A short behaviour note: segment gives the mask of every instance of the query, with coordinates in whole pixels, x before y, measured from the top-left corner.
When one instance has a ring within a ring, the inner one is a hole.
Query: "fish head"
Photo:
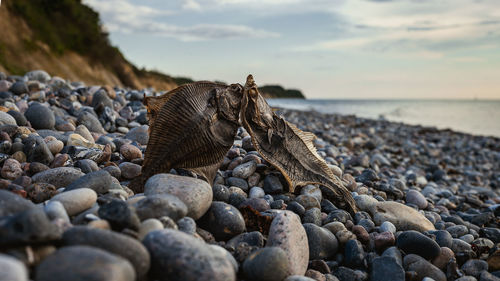
[[[264,98],[260,93],[252,75],[248,75],[244,89],[241,116],[242,120],[252,120],[256,124],[262,128],[266,128],[270,127],[273,119],[273,114],[272,110],[269,106]]]
[[[244,88],[239,84],[232,84],[228,86],[221,89],[216,89],[216,99],[218,111],[218,114],[227,120],[238,124],[239,119],[239,115],[241,110],[241,104],[243,96]]]

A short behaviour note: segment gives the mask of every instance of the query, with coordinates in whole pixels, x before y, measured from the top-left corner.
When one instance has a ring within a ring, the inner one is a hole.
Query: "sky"
[[[309,98],[354,99],[500,99],[500,0],[168,0],[82,0],[98,12],[105,29],[109,32],[112,44],[118,46],[129,60],[138,66],[156,70],[175,76],[185,76],[197,80],[216,80],[231,83],[244,83],[247,75],[252,73],[258,85],[280,84],[287,88],[299,89]]]

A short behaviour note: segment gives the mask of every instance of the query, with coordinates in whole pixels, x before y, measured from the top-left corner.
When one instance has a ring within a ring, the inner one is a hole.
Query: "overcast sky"
[[[168,74],[186,76],[198,80],[220,80],[230,83],[243,83],[247,74],[252,73],[258,84],[278,83],[288,88],[299,88],[309,98],[500,98],[500,0],[494,0],[183,0],[82,0],[100,13],[103,24],[110,33],[112,43],[120,48],[127,58],[140,67],[159,70]]]

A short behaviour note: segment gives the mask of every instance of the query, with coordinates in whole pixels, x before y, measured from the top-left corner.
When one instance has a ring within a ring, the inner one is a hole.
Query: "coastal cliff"
[[[106,84],[116,86],[123,86],[137,89],[151,87],[161,91],[167,91],[183,84],[193,82],[191,78],[181,77],[175,77],[156,71],[141,69],[128,61],[118,48],[111,44],[107,33],[103,30],[98,13],[91,8],[78,1],[62,0],[18,0],[5,2],[0,7],[0,29],[3,33],[0,37],[0,71],[14,75],[23,75],[30,70],[37,69],[42,69],[54,75],[75,81],[82,81],[88,84]],[[267,97],[304,97],[299,91],[285,90],[280,86],[270,86],[264,90]]]

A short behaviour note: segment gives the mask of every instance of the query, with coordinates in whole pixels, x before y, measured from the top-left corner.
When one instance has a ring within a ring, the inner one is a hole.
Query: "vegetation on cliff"
[[[118,84],[134,88],[153,87],[159,90],[169,90],[179,85],[192,82],[192,79],[185,77],[173,77],[153,70],[140,69],[128,62],[119,49],[111,44],[107,33],[102,27],[98,13],[78,0],[17,0],[5,2],[0,8],[0,28],[4,33],[0,40],[0,71],[6,71],[12,74],[22,75],[29,70],[40,68],[56,75],[74,80],[81,80],[91,84]],[[260,89],[269,97],[304,97],[298,90],[286,90],[279,86],[265,86]]]

